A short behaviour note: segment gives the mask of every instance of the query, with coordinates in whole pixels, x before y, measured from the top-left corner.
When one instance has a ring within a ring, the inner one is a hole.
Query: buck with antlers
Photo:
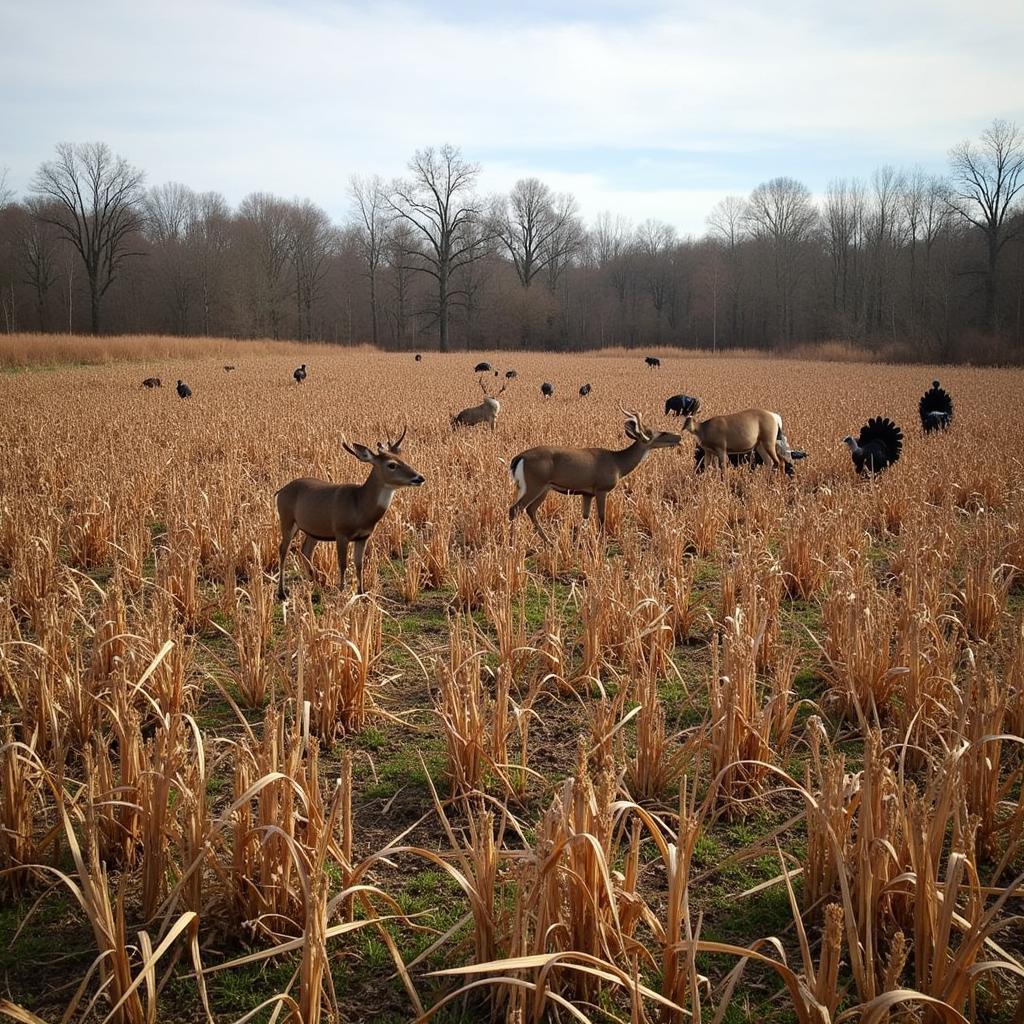
[[[483,401],[478,405],[467,408],[454,415],[451,420],[453,428],[461,426],[473,426],[483,423],[489,423],[493,431],[495,428],[496,420],[501,407],[497,399],[509,385],[508,379],[495,396],[490,395],[483,378],[477,380],[485,396]]]
[[[624,476],[632,472],[652,449],[674,447],[681,443],[681,435],[672,433],[653,431],[645,427],[640,412],[623,408],[620,403],[620,409],[626,418],[624,431],[633,443],[624,449],[535,447],[519,454],[511,461],[510,470],[518,489],[517,499],[508,511],[512,521],[524,508],[539,535],[547,543],[550,539],[536,518],[536,513],[549,491],[581,496],[583,520],[588,520],[592,502],[596,499],[599,528],[604,529],[607,496]]]
[[[344,587],[349,542],[353,542],[358,592],[364,593],[363,562],[366,543],[375,526],[389,507],[395,490],[401,487],[423,485],[424,477],[398,457],[406,431],[395,441],[387,437],[387,446],[378,442],[376,453],[362,444],[350,444],[343,440],[342,445],[349,454],[372,467],[370,474],[363,484],[336,484],[309,478],[295,479],[275,493],[281,529],[278,598],[283,601],[287,596],[284,580],[286,558],[296,533],[302,531],[305,535],[301,550],[301,561],[311,580],[316,578],[311,557],[318,542],[332,540],[336,543],[340,587]]]

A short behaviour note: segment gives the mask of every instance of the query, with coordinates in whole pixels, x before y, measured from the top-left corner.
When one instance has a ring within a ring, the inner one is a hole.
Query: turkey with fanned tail
[[[941,387],[939,380],[933,380],[931,388],[921,397],[919,404],[919,412],[923,429],[926,433],[938,430],[948,429],[951,424],[954,413],[954,406],[951,396]]]
[[[897,425],[886,417],[872,417],[861,429],[858,437],[847,436],[842,441],[849,446],[854,464],[859,473],[879,473],[898,460],[902,451],[903,433]]]

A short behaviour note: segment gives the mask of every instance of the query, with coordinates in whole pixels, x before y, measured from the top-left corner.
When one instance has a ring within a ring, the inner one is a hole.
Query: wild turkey
[[[415,356],[415,361],[417,362],[421,362],[422,360],[422,354],[418,353]]]
[[[677,394],[666,400],[664,409],[665,415],[673,414],[677,416],[683,415],[688,416],[696,415],[700,408],[700,402],[698,398],[682,394]]]
[[[919,404],[919,412],[923,429],[926,433],[938,430],[948,429],[951,424],[954,414],[954,404],[949,394],[941,388],[939,380],[933,380],[931,388],[921,397]]]
[[[517,378],[517,371],[513,369],[506,370],[505,376],[506,380],[512,380]]]
[[[192,398],[192,392],[188,385],[179,379],[176,385],[176,390],[179,398],[184,399]]]
[[[226,374],[232,372],[237,368],[233,365],[224,365],[223,368]]]
[[[297,384],[301,384],[307,377],[306,364],[303,364],[293,372],[293,377]]]
[[[553,395],[554,391],[554,386],[548,382],[544,382],[541,386],[541,393],[545,398],[549,398]]]
[[[142,381],[141,386],[148,389],[159,388],[162,386],[160,378],[154,377],[148,377]]]
[[[474,372],[478,373],[485,372],[489,372],[493,369],[489,362],[480,362],[474,367]]]
[[[645,357],[645,362],[650,369],[659,368],[661,367],[661,363],[660,358],[648,356],[649,357]]]
[[[580,387],[579,392],[580,397],[586,397],[591,392],[592,388],[591,383],[587,383]]]
[[[897,425],[886,417],[873,417],[861,428],[858,438],[847,436],[842,441],[849,446],[854,464],[859,473],[879,473],[898,460],[902,451],[903,433]]]

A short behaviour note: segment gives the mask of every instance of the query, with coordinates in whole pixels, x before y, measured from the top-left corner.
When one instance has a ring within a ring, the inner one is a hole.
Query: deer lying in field
[[[778,469],[791,462],[788,445],[784,440],[781,415],[765,409],[749,409],[737,413],[713,417],[698,423],[691,415],[687,416],[682,429],[696,436],[700,447],[704,450],[706,460],[717,463],[723,470],[730,455],[755,451],[764,462]],[[784,444],[777,444],[782,437]]]
[[[309,478],[295,479],[275,493],[281,529],[278,599],[285,600],[284,573],[287,555],[296,533],[302,531],[305,535],[301,550],[301,560],[311,580],[315,578],[311,557],[317,543],[332,540],[336,543],[340,587],[344,587],[349,542],[353,542],[358,592],[364,593],[363,562],[366,543],[375,526],[389,507],[395,490],[401,487],[423,485],[424,477],[398,457],[405,434],[405,429],[397,441],[388,440],[387,447],[378,442],[376,453],[364,445],[343,443],[343,447],[350,455],[372,466],[369,476],[363,484],[336,484]]]
[[[536,447],[520,453],[511,461],[510,469],[519,493],[508,513],[512,521],[524,508],[539,535],[547,543],[550,539],[536,518],[536,513],[549,491],[581,496],[583,520],[588,520],[592,502],[596,497],[599,529],[604,529],[607,496],[624,476],[632,472],[653,449],[678,446],[682,436],[673,433],[652,431],[645,426],[640,413],[619,406],[626,418],[625,433],[634,442],[625,449]]]
[[[452,417],[452,424],[453,428],[461,426],[473,426],[483,423],[489,423],[493,431],[495,429],[497,416],[500,411],[500,404],[495,396],[490,395],[482,377],[478,380],[485,396],[483,402],[478,405],[464,409]],[[499,397],[508,386],[508,380],[497,393]]]

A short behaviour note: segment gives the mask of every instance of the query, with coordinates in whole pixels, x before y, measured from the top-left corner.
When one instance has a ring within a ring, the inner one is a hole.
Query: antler
[[[478,378],[478,382],[485,396],[486,397],[490,397],[490,394],[485,383],[482,375]]]
[[[646,427],[643,422],[641,413],[636,410],[624,407],[620,401],[618,404],[623,415],[635,422],[638,433],[647,438],[652,437],[651,433]]]

